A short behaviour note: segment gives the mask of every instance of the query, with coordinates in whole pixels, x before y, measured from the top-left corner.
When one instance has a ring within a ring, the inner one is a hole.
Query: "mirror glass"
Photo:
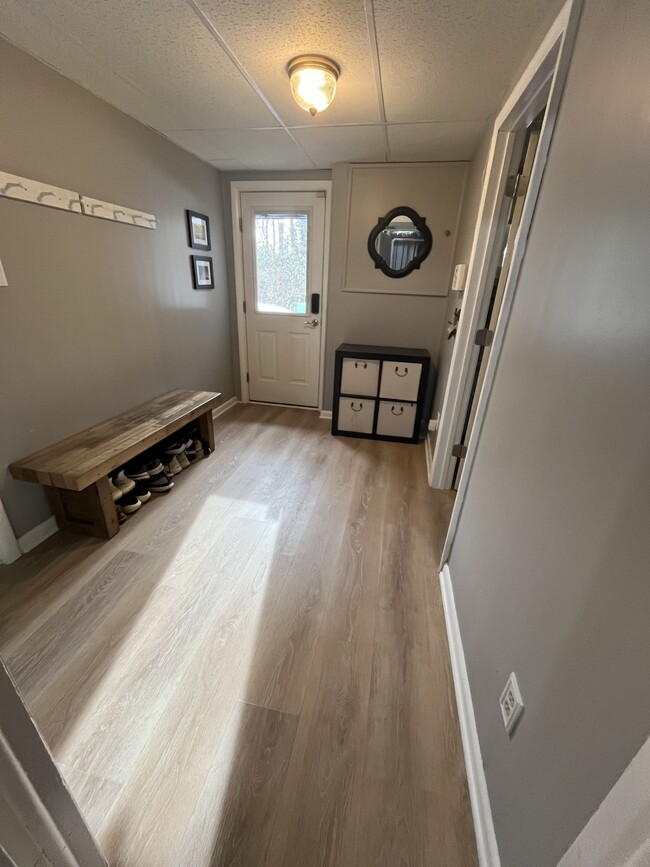
[[[371,232],[368,242],[369,253],[375,262],[375,266],[391,277],[402,277],[419,267],[431,250],[431,234],[426,224],[426,219],[421,217],[412,209],[405,207],[392,209],[385,217],[381,218]]]
[[[414,225],[408,217],[401,215],[392,220],[389,225],[378,234],[375,242],[375,246],[378,253],[391,269],[399,271],[403,270],[415,259],[421,254],[424,243],[424,236]]]

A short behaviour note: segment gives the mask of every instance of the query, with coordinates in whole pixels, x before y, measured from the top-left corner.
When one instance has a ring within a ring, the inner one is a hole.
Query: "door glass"
[[[255,212],[256,311],[260,313],[305,315],[307,311],[308,285],[308,248],[309,214],[297,212],[283,213],[267,213]]]

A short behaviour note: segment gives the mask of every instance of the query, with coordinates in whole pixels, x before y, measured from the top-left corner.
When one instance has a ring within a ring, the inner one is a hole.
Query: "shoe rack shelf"
[[[109,474],[158,444],[192,422],[198,428],[199,436],[214,452],[213,410],[221,403],[221,393],[175,390],[45,448],[11,464],[9,470],[14,479],[41,483],[61,529],[102,538],[112,538],[120,529],[109,482]]]

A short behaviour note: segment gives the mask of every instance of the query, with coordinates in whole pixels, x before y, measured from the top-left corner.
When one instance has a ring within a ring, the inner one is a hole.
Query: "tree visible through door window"
[[[256,310],[262,313],[276,313],[305,315],[307,311],[308,283],[307,279],[309,215],[305,213],[291,213],[277,214],[255,213],[256,273]]]

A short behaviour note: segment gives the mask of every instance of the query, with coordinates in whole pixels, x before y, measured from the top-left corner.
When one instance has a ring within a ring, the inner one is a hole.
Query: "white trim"
[[[235,396],[226,401],[220,405],[212,412],[213,418],[216,418],[224,414],[234,406],[239,403],[239,399]]]
[[[59,529],[54,516],[52,516],[47,519],[18,538],[18,544],[22,553],[27,553],[33,549],[52,535]]]
[[[425,437],[425,455],[427,471],[427,477],[431,477],[433,455],[430,440],[430,435],[432,432],[427,430]]]
[[[471,806],[474,822],[477,850],[480,867],[500,867],[500,859],[496,838],[473,706],[449,568],[446,563],[440,574],[440,583],[456,698],[465,762]]]
[[[320,419],[329,420],[333,419],[332,418],[332,411],[330,410],[321,410],[319,416]]]
[[[320,374],[318,408],[322,409],[325,380],[325,360],[327,317],[327,296],[329,285],[329,261],[332,185],[332,180],[288,181],[231,181],[231,202],[237,320],[237,326],[240,372],[241,402],[250,403],[249,388],[246,378],[248,363],[245,314],[243,310],[244,294],[244,271],[242,237],[239,227],[239,221],[241,216],[240,193],[245,192],[325,192],[325,218],[323,276],[320,319],[321,323]]]
[[[493,159],[489,164],[487,186],[500,197],[500,190],[505,183],[507,170],[507,140],[512,138],[510,130],[525,114],[532,101],[533,105],[549,76],[549,59],[554,61],[554,70],[535,161],[531,175],[528,194],[523,208],[520,226],[513,249],[513,254],[485,376],[470,437],[441,559],[441,565],[448,560],[468,487],[483,422],[507,326],[550,145],[569,64],[583,0],[568,0],[497,119],[493,139]],[[488,228],[482,226],[487,221],[483,208],[480,213],[471,264],[472,273],[468,279],[473,285],[474,307],[478,308],[483,290],[489,278],[494,234],[500,202],[493,201]],[[458,383],[457,401],[452,409],[458,416],[462,402],[462,388],[469,377],[469,365],[476,323],[464,334],[467,341],[463,377]],[[448,423],[441,448],[447,449],[450,458],[455,428]],[[436,450],[443,435],[443,406]],[[481,249],[475,261],[479,241]]]
[[[0,564],[9,564],[15,562],[21,555],[21,551],[8,518],[1,500],[0,501]]]
[[[502,191],[505,183],[516,130],[527,123],[541,109],[540,94],[549,89],[546,114],[540,137],[537,155],[516,246],[523,252],[544,168],[583,0],[567,0],[523,74],[509,95],[494,124],[472,249],[468,266],[465,296],[444,397],[430,480],[431,487],[446,488],[451,486],[451,451],[462,420],[461,415],[466,402],[472,359],[474,355],[474,337],[483,305],[491,271],[493,248],[502,202]],[[511,296],[518,274],[521,257],[515,253],[506,290]],[[503,331],[512,299],[505,297],[499,322]],[[499,348],[495,339],[490,355],[490,362],[496,364]],[[474,429],[480,426],[481,419],[477,413]],[[463,475],[468,476],[466,459]],[[486,382],[482,392],[490,389]]]
[[[255,400],[247,402],[254,406],[268,406],[282,408],[297,409],[313,412],[320,412],[317,407],[309,406],[305,406],[297,404],[288,404],[276,402]]]

